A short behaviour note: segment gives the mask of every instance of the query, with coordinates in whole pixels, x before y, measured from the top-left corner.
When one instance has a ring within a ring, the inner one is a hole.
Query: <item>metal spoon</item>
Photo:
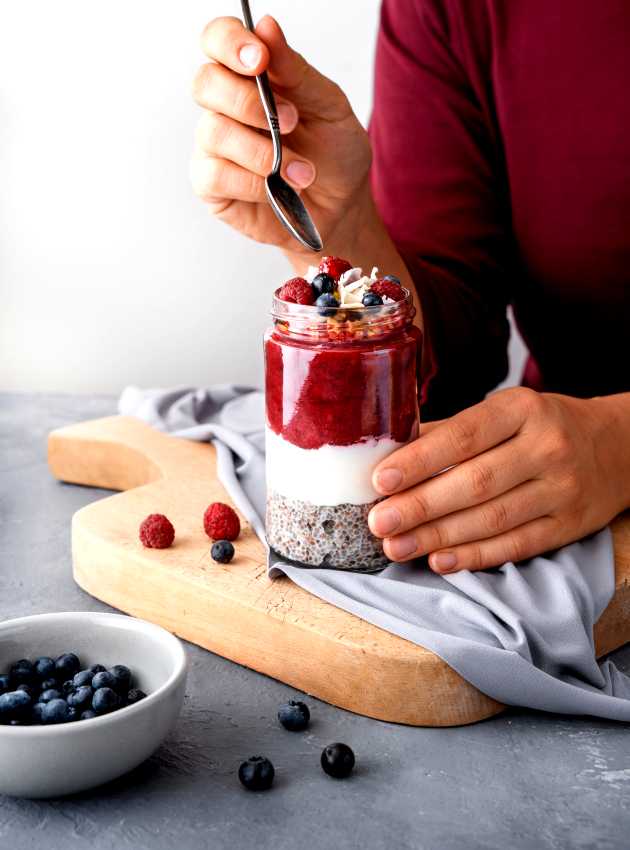
[[[256,77],[259,93],[271,133],[274,153],[274,160],[271,173],[265,178],[266,193],[270,204],[277,217],[289,232],[304,246],[316,252],[321,252],[323,245],[321,238],[309,214],[299,196],[280,174],[282,159],[282,148],[278,116],[273,92],[266,71]],[[254,32],[254,25],[248,0],[240,0],[245,24],[248,30]]]

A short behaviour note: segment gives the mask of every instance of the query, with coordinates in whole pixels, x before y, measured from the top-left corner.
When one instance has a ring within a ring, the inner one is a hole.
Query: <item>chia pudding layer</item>
[[[268,543],[279,555],[312,567],[325,567],[349,570],[374,571],[382,569],[389,561],[383,552],[381,541],[372,535],[367,524],[368,513],[375,502],[364,504],[342,504],[331,506],[316,505],[272,492],[268,494],[266,524]]]

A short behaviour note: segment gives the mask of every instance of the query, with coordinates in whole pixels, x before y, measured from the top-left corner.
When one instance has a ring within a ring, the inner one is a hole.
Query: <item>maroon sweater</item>
[[[630,390],[630,0],[384,0],[377,53],[374,111],[370,131],[374,149],[373,189],[387,228],[407,261],[419,292],[435,369],[423,415],[431,418],[448,415],[482,399],[506,374],[508,330],[505,310],[510,303],[531,355],[524,381],[538,389],[586,397]]]

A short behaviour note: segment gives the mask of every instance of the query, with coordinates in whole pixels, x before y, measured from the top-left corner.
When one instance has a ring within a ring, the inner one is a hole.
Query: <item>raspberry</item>
[[[404,291],[400,285],[391,280],[379,279],[370,285],[370,291],[382,297],[385,296],[394,301],[399,301],[404,299],[405,295]]]
[[[204,514],[204,528],[207,535],[214,540],[226,540],[230,541],[234,540],[239,536],[240,530],[240,522],[238,516],[232,508],[224,503],[217,502],[209,505]]]
[[[146,548],[150,548],[163,549],[171,546],[175,537],[175,531],[173,526],[166,516],[159,514],[151,514],[144,519],[139,528],[139,536],[142,543]]]
[[[305,305],[312,305],[314,302],[314,293],[309,283],[303,277],[296,277],[286,282],[279,291],[278,297],[285,302],[294,303]]]
[[[322,258],[319,267],[319,272],[327,274],[334,278],[335,281],[338,281],[341,275],[352,268],[351,264],[347,260],[336,257],[329,257],[327,256]]]

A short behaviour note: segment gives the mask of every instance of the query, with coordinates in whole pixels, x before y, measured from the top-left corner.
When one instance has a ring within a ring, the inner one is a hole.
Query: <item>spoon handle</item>
[[[282,148],[278,115],[274,95],[266,71],[256,77],[259,94],[271,133],[274,153],[274,160],[271,173],[279,173],[282,161]],[[249,31],[254,32],[254,25],[250,7],[249,0],[241,0],[242,11],[245,24]]]

